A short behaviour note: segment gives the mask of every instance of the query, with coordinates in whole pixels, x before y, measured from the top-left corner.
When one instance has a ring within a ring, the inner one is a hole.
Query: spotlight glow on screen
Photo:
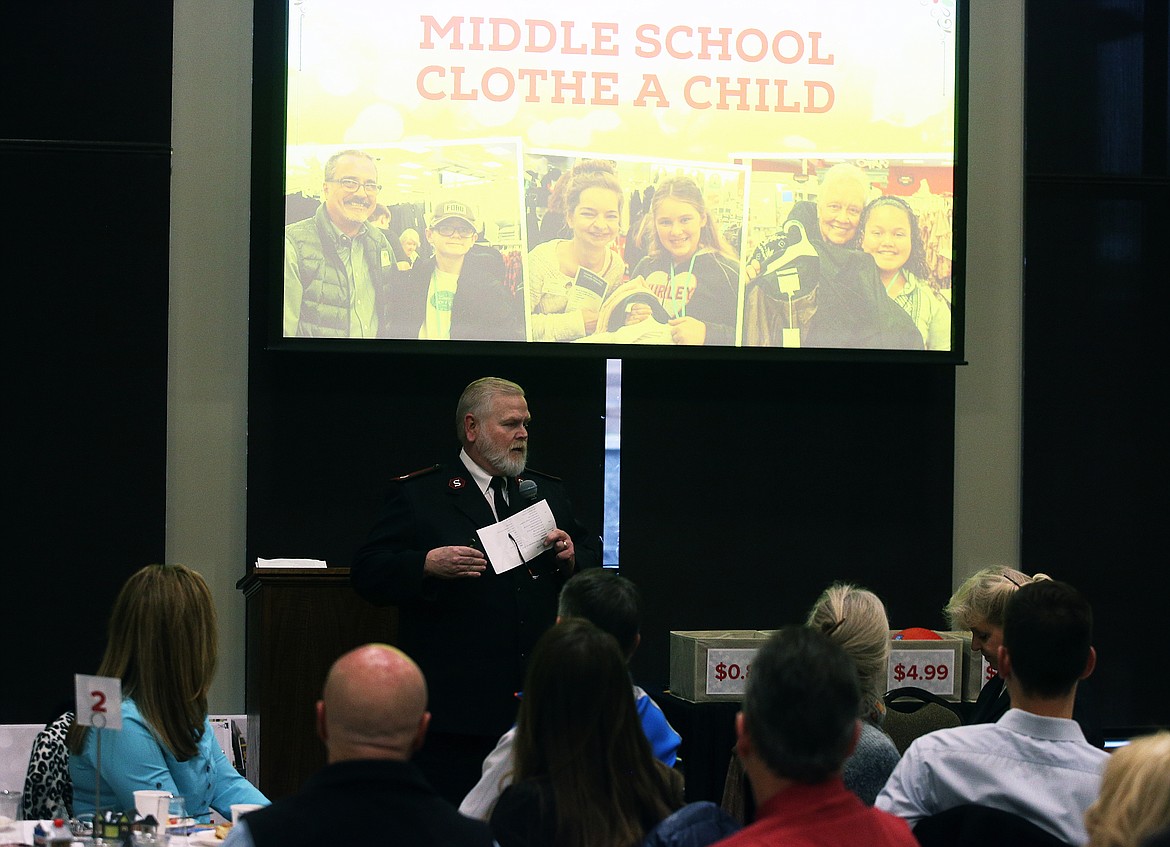
[[[952,361],[962,353],[961,211],[956,222],[956,136],[961,22],[955,0],[801,0],[769,7],[747,2],[642,4],[605,0],[581,6],[501,0],[484,7],[443,0],[413,7],[376,0],[295,0],[288,5],[284,195],[285,231],[279,338],[366,338],[430,344],[477,341],[587,345],[676,348],[920,350]]]

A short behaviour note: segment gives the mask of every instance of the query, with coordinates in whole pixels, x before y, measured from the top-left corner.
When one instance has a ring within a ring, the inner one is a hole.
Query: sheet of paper
[[[256,563],[256,567],[261,568],[323,568],[327,567],[327,563],[322,560],[295,558],[279,558],[273,559],[257,558]]]
[[[478,535],[494,571],[498,574],[506,572],[535,558],[547,549],[544,545],[544,540],[548,533],[557,527],[547,501],[542,500],[504,520],[478,530]]]

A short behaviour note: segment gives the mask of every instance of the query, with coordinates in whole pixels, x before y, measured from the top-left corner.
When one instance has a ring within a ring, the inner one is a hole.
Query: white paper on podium
[[[327,562],[321,560],[301,558],[277,558],[271,559],[257,558],[256,563],[256,568],[324,568],[328,567]]]
[[[545,536],[557,526],[547,501],[541,500],[504,520],[480,529],[477,533],[494,571],[498,574],[502,574],[535,558],[547,549],[544,544]]]

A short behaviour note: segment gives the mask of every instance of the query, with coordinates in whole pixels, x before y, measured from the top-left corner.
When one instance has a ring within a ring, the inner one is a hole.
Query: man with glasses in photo
[[[503,257],[497,248],[476,241],[480,228],[476,210],[462,199],[450,198],[435,203],[424,236],[433,249],[433,256],[418,259],[393,290],[391,307],[392,337],[434,340],[524,340],[524,300],[510,286]]]
[[[342,337],[374,338],[383,333],[391,278],[398,272],[397,262],[406,258],[397,254],[384,231],[368,223],[377,205],[380,187],[374,158],[360,150],[345,150],[332,155],[325,164],[321,203],[313,217],[286,226],[285,245],[283,336]]]

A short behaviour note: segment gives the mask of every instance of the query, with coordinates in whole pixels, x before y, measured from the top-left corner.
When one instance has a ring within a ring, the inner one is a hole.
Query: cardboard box
[[[692,702],[742,701],[751,662],[759,648],[770,636],[771,632],[762,630],[706,630],[702,631],[670,631],[670,692],[676,696]]]
[[[968,652],[961,638],[949,636],[940,632],[941,639],[915,640],[892,640],[890,659],[887,668],[887,691],[902,687],[917,687],[931,692],[951,702],[959,702],[964,695],[965,664]],[[891,636],[900,631],[891,631]]]

